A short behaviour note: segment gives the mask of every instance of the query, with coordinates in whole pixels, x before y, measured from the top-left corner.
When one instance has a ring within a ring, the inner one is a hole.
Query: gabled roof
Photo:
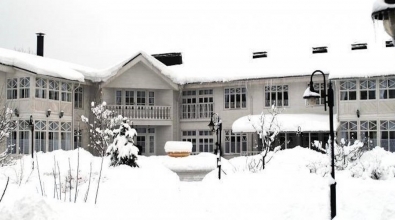
[[[110,82],[125,71],[125,70],[130,68],[135,65],[140,61],[139,58],[141,58],[148,62],[148,63],[154,67],[154,72],[161,78],[169,84],[173,89],[178,90],[178,86],[175,83],[176,79],[172,78],[174,75],[171,70],[168,69],[167,66],[162,63],[153,57],[149,55],[144,52],[139,52],[139,53],[123,61],[112,67],[102,71],[97,72],[97,74],[95,78],[88,77],[86,78],[96,82],[104,82],[104,85]]]

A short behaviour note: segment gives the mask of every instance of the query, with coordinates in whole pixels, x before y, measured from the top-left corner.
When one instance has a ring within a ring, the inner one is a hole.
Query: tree
[[[114,140],[112,144],[108,147],[107,151],[107,155],[111,155],[111,166],[115,166],[123,164],[128,165],[132,167],[139,167],[137,163],[136,164],[137,157],[139,150],[134,144],[134,137],[138,135],[135,129],[130,127],[127,122],[127,118],[124,118],[123,122],[120,127],[120,128],[113,131],[114,135]]]
[[[15,129],[16,125],[12,119],[13,114],[13,110],[5,106],[1,109],[0,110],[0,143],[6,140],[4,139],[8,137],[9,137],[10,132]],[[12,159],[11,160],[9,156],[12,152],[12,148],[16,147],[14,146],[16,145],[11,145],[6,147],[5,151],[3,151],[0,155],[0,162],[1,166],[7,165],[11,163]]]
[[[81,117],[82,121],[88,125],[89,129],[89,135],[90,141],[87,147],[90,147],[97,151],[102,158],[97,189],[96,194],[95,203],[96,205],[99,187],[100,183],[103,164],[105,153],[109,144],[109,142],[114,135],[113,131],[116,126],[119,125],[123,118],[120,114],[116,117],[113,117],[113,112],[107,109],[106,108],[106,102],[102,102],[102,103],[95,106],[95,102],[91,102],[91,110],[93,114],[93,123],[89,123],[89,119],[82,115]]]
[[[269,114],[267,115],[262,112],[258,119],[259,120],[255,120],[250,117],[248,119],[254,129],[258,135],[260,141],[262,145],[262,150],[260,154],[262,158],[261,159],[260,163],[257,164],[258,167],[261,162],[262,164],[262,170],[264,169],[266,164],[270,161],[274,154],[276,152],[281,149],[281,145],[273,148],[272,144],[275,140],[276,136],[280,133],[280,126],[277,120],[277,116],[284,110],[278,108],[274,105],[272,105],[271,109],[268,110]],[[266,161],[267,156],[269,151],[273,152],[272,156]]]

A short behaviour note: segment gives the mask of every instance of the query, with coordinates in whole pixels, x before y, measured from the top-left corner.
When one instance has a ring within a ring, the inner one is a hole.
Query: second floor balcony
[[[160,106],[138,105],[107,105],[108,109],[114,112],[114,115],[121,115],[130,119],[134,119],[155,120],[168,120],[172,119],[171,114],[172,116],[171,107],[172,106]]]
[[[213,103],[201,103],[197,104],[182,104],[181,109],[181,119],[205,119],[210,118],[212,113],[213,113],[214,105]]]

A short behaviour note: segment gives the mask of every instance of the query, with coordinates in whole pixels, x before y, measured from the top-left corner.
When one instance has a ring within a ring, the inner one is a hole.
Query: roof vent
[[[323,47],[314,47],[312,48],[312,52],[313,54],[320,53],[327,53],[328,51],[327,47],[325,46],[321,46]]]
[[[362,50],[367,49],[367,43],[356,43],[351,45],[351,50]]]
[[[253,59],[262,58],[266,58],[267,56],[267,52],[265,51],[261,52],[253,52]]]
[[[161,54],[152,54],[152,56],[167,66],[178,65],[182,64],[182,54],[180,53],[165,53]]]
[[[391,40],[385,42],[387,48],[388,47],[394,47],[394,42]]]

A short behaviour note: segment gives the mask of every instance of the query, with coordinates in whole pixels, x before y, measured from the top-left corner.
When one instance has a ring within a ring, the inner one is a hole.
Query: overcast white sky
[[[253,51],[269,51],[269,53],[284,53],[285,49],[295,51],[288,54],[294,55],[304,51],[310,52],[312,46],[346,47],[355,42],[375,42],[375,32],[370,17],[373,0],[221,0],[72,0],[0,0],[0,47],[10,49],[21,48],[36,51],[36,32],[45,32],[45,41],[44,56],[97,68],[106,68],[133,55],[139,51],[145,51],[150,54],[154,53],[181,52],[185,55],[198,59],[204,54],[222,54],[226,56],[243,56],[248,58]]]

